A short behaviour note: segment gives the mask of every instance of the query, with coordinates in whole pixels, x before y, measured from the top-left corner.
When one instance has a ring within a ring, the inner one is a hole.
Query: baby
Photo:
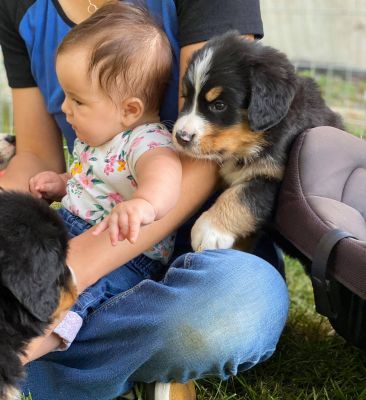
[[[65,37],[58,50],[56,60],[56,69],[59,82],[65,93],[62,109],[77,135],[74,146],[74,160],[69,173],[59,175],[50,171],[43,172],[30,179],[30,190],[35,196],[51,200],[62,199],[62,206],[91,225],[99,224],[93,233],[98,234],[109,227],[112,245],[126,238],[132,242],[136,241],[141,224],[148,224],[165,215],[175,204],[179,195],[181,176],[181,165],[171,143],[171,135],[159,121],[159,105],[167,82],[170,76],[171,52],[168,40],[158,26],[152,21],[150,16],[137,9],[117,3],[103,8],[82,24],[78,25]],[[126,23],[128,9],[131,14],[129,24]],[[118,14],[124,14],[121,22]]]
[[[74,160],[68,173],[63,174],[47,171],[38,174],[30,179],[30,190],[33,195],[49,200],[61,200],[62,205],[61,214],[69,228],[70,236],[74,236],[96,225],[93,232],[96,236],[108,228],[112,245],[126,238],[133,244],[138,237],[140,226],[161,218],[174,207],[180,194],[181,176],[181,164],[171,142],[171,134],[159,120],[159,106],[170,75],[172,59],[170,44],[165,34],[146,11],[121,2],[102,7],[87,20],[73,28],[65,37],[58,49],[56,57],[56,72],[65,97],[61,108],[76,134],[73,154]],[[76,307],[79,319],[71,311],[55,331],[63,338],[66,345],[70,344],[86,315],[86,311]],[[173,250],[174,241],[170,236],[144,254],[151,259],[166,263]],[[74,326],[70,335],[70,324]],[[101,299],[95,299],[100,305]]]

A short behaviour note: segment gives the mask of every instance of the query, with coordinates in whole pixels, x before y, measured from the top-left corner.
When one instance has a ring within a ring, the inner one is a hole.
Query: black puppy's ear
[[[63,282],[67,249],[67,235],[64,225],[54,210],[50,209],[45,202],[24,194],[12,192],[0,192],[0,282],[2,286],[7,288],[24,308],[28,310],[34,317],[43,322],[48,322],[59,303],[60,287]]]
[[[251,97],[248,109],[248,119],[251,130],[256,131],[265,131],[278,124],[287,114],[295,94],[296,90],[296,74],[293,66],[284,54],[268,46],[257,46],[258,53],[254,55],[254,64],[252,64],[250,80],[251,92]]]
[[[64,258],[63,250],[61,250],[59,244],[52,240],[47,243],[29,243],[34,246],[31,249],[19,248],[18,260],[14,260],[15,257],[9,257],[8,250],[0,246],[1,284],[7,288],[25,309],[40,321],[47,322],[57,307],[59,302],[59,286],[60,272],[64,267],[62,262]]]

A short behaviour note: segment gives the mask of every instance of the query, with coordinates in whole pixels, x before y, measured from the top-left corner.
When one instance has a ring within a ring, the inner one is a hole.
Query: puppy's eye
[[[209,104],[209,107],[210,111],[215,112],[222,112],[226,110],[227,106],[222,100],[217,100]]]

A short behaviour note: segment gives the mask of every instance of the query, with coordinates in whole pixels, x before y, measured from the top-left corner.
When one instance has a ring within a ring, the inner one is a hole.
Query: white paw
[[[204,212],[197,220],[194,225],[191,232],[191,242],[192,248],[196,251],[200,251],[212,249],[227,249],[232,247],[235,241],[236,237],[232,234],[228,232],[223,232],[216,227],[211,221],[208,212]]]

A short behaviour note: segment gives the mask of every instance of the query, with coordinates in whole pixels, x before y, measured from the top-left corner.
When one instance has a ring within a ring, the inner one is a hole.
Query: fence
[[[349,130],[361,137],[366,137],[366,1],[362,0],[261,0],[261,8],[265,34],[264,43],[280,49],[287,54],[299,71],[303,71],[317,80],[329,105],[343,116]]]

